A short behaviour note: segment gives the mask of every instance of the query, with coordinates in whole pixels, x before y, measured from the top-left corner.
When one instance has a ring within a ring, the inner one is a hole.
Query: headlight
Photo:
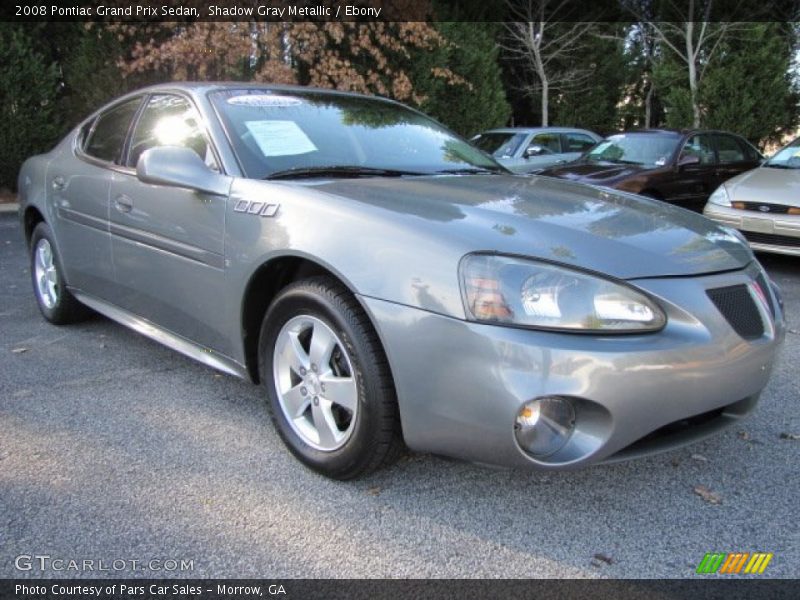
[[[478,321],[546,329],[612,333],[653,331],[663,328],[667,318],[654,301],[630,286],[561,266],[504,256],[473,254],[465,257],[461,263],[461,278],[467,315]]]
[[[721,206],[728,207],[732,207],[731,202],[726,186],[722,184],[711,194],[708,200],[709,203]]]

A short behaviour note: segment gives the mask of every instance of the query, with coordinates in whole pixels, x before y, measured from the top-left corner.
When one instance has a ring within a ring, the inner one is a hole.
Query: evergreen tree
[[[0,187],[15,189],[17,175],[22,162],[30,155],[44,151],[57,140],[62,131],[62,125],[56,106],[59,87],[59,75],[57,66],[37,50],[28,28],[17,23],[0,23],[0,55],[3,59],[0,63],[0,121],[3,125],[0,129]]]
[[[511,111],[505,95],[498,58],[499,51],[495,42],[499,29],[498,24],[452,21],[442,21],[435,24],[437,30],[444,39],[444,44],[432,51],[417,51],[412,79],[417,94],[423,98],[419,108],[439,120],[461,135],[470,136],[487,129],[505,125]],[[448,77],[435,76],[444,68],[450,72]]]
[[[703,123],[706,127],[735,131],[757,145],[779,140],[788,132],[794,131],[798,123],[797,107],[798,103],[798,90],[791,74],[795,43],[795,30],[784,23],[753,23],[749,30],[728,41],[713,69],[708,72],[702,89]]]

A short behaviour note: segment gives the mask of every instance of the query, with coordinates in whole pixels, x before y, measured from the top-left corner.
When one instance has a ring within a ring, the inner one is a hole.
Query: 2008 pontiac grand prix
[[[478,462],[545,469],[569,468],[646,454],[698,439],[748,414],[764,388],[785,329],[780,294],[738,234],[697,215],[647,198],[555,179],[515,176],[426,116],[392,101],[333,91],[243,84],[176,84],[151,87],[121,97],[85,120],[51,151],[27,160],[19,175],[20,212],[29,245],[34,294],[44,317],[57,325],[77,320],[90,308],[213,367],[262,384],[275,426],[289,449],[302,462],[327,476],[343,479],[362,475],[392,459],[402,446]]]

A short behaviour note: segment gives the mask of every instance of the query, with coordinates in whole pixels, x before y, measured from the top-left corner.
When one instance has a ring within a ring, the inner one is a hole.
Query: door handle
[[[66,182],[63,176],[59,175],[53,178],[52,185],[53,190],[62,190],[66,187]]]
[[[127,195],[121,194],[116,197],[114,201],[115,207],[119,212],[125,213],[129,213],[133,208],[133,202],[131,198]]]

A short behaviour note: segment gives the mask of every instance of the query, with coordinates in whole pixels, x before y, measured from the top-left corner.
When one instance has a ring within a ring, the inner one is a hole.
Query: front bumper
[[[704,210],[704,215],[720,224],[735,228],[743,233],[748,239],[750,245],[754,250],[796,256],[800,256],[800,216],[783,214],[772,214],[741,210],[708,203]]]
[[[675,447],[703,437],[749,413],[767,382],[778,346],[784,337],[785,324],[778,301],[773,297],[774,314],[764,307],[765,332],[760,338],[747,342],[737,334],[705,293],[710,289],[752,282],[761,270],[755,262],[745,270],[700,277],[641,280],[633,282],[660,300],[669,320],[663,331],[647,334],[608,336],[546,332],[473,323],[373,298],[360,298],[376,325],[388,356],[396,386],[404,436],[409,448],[489,464],[547,469],[574,468],[604,460],[615,460]],[[564,451],[543,459],[533,459],[517,445],[513,424],[522,405],[531,399],[551,395],[569,396],[577,405],[576,429]],[[697,426],[682,427],[676,435],[659,435],[692,416]]]

